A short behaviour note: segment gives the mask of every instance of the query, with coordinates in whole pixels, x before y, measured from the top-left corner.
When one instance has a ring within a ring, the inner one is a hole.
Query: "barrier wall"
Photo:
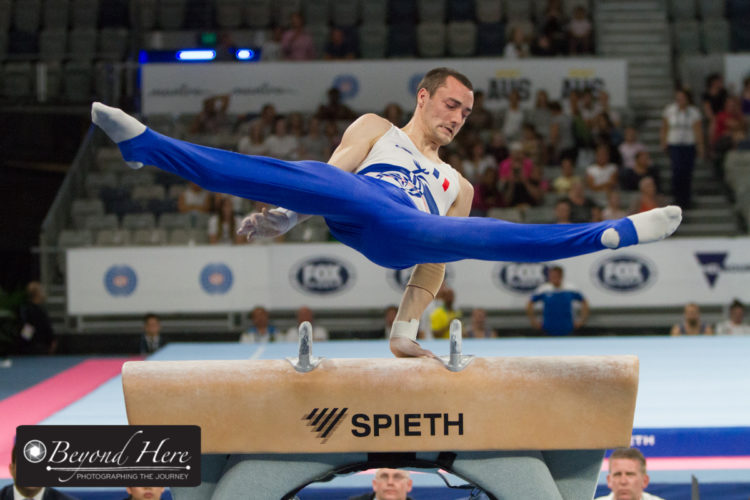
[[[381,111],[387,103],[394,102],[406,109],[413,108],[415,96],[414,89],[425,73],[432,68],[442,66],[453,67],[469,76],[476,88],[486,91],[486,108],[493,109],[505,108],[510,90],[518,89],[524,107],[533,107],[536,90],[545,89],[552,100],[566,99],[571,89],[590,88],[609,92],[611,106],[624,107],[627,103],[627,62],[615,59],[579,58],[518,60],[494,59],[465,59],[393,60],[338,62],[312,62],[177,64],[144,64],[141,69],[142,110],[145,115],[160,113],[198,113],[203,99],[211,95],[231,94],[229,112],[240,114],[259,111],[265,103],[272,102],[279,112],[299,111],[314,112],[326,99],[326,90],[335,86],[341,91],[344,102],[356,111]]]
[[[302,244],[139,248],[93,248],[67,250],[67,295],[68,313],[74,315],[100,315],[118,313],[175,313],[245,311],[257,304],[274,309],[294,309],[303,305],[321,309],[378,309],[397,302],[411,271],[395,271],[376,266],[348,247],[334,243],[324,244]],[[566,271],[566,280],[581,290],[593,307],[623,308],[665,306],[679,306],[691,301],[709,305],[726,305],[735,298],[750,302],[750,238],[674,238],[655,244],[601,252],[559,261]],[[523,263],[463,261],[447,265],[447,280],[456,291],[460,303],[497,310],[518,310],[524,306],[530,294],[543,282],[550,263]]]

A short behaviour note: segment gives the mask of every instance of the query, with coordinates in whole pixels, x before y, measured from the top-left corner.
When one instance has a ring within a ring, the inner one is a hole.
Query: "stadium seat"
[[[8,35],[5,31],[0,31],[0,61],[4,60],[7,54],[8,46]],[[1,70],[0,73],[1,75]]]
[[[359,19],[359,4],[358,0],[331,0],[331,20],[333,25],[339,27],[351,27],[356,25]]]
[[[33,96],[33,86],[34,78],[32,65],[28,62],[9,62],[5,64],[3,73],[3,96],[7,98],[18,99],[23,99]]]
[[[137,186],[150,185],[155,185],[155,175],[151,172],[142,172],[143,169],[136,171],[132,170],[126,171],[121,175],[119,182],[119,186],[131,190]]]
[[[176,211],[178,208],[176,200],[167,198],[163,199],[155,199],[147,200],[145,207],[147,211],[152,213],[157,217],[164,213],[170,213]]]
[[[493,218],[500,219],[510,222],[523,222],[523,215],[520,209],[514,208],[493,208],[488,210],[487,217]]]
[[[38,52],[38,35],[36,32],[14,31],[9,32],[8,45],[8,53],[20,56],[26,59],[34,57]]]
[[[39,58],[46,61],[53,60],[61,60],[65,58],[67,53],[67,31],[63,29],[46,29],[39,33]]]
[[[700,16],[703,20],[710,19],[722,19],[725,15],[725,4],[724,0],[699,0],[698,5]]]
[[[416,24],[417,20],[417,6],[415,0],[390,0],[389,5],[389,23],[392,25],[407,25],[412,26]]]
[[[143,201],[152,200],[165,200],[165,191],[164,186],[157,184],[143,184],[134,186],[131,196],[133,200],[139,200]]]
[[[99,199],[74,199],[71,208],[71,215],[74,227],[80,229],[84,228],[86,217],[90,215],[104,215],[104,203]]]
[[[404,25],[394,26],[392,25],[389,30],[388,37],[388,57],[397,58],[404,58],[415,57],[417,53],[417,43],[415,30],[410,25]]]
[[[360,5],[361,13],[361,17],[363,25],[376,24],[376,25],[383,24],[388,20],[388,0],[361,0]]]
[[[99,54],[101,58],[111,60],[123,60],[128,49],[129,37],[129,31],[124,28],[111,27],[102,29],[99,34]]]
[[[550,223],[556,223],[556,216],[554,207],[542,206],[544,207],[530,207],[525,210],[524,215],[524,222],[533,224]]]
[[[158,223],[158,227],[168,230],[177,229],[190,229],[192,226],[192,219],[190,215],[191,214],[175,212],[169,213],[162,213],[159,218]]]
[[[145,31],[152,30],[156,26],[157,14],[157,0],[130,0],[129,15],[131,25],[139,31]]]
[[[71,11],[71,24],[73,29],[97,29],[98,25],[99,11],[99,0],[72,0]]]
[[[86,102],[91,100],[92,96],[92,86],[93,68],[90,63],[81,61],[70,61],[64,65],[63,72],[63,94],[65,99],[72,102]]]
[[[112,247],[129,245],[131,241],[131,231],[124,229],[103,229],[96,232],[96,246],[108,247]]]
[[[676,21],[679,20],[693,20],[696,18],[697,10],[696,0],[668,0],[669,5],[668,6],[670,17]]]
[[[328,25],[330,20],[329,7],[329,0],[304,0],[303,9],[305,20],[307,25]]]
[[[11,25],[12,13],[12,4],[11,0],[0,0],[0,33],[7,33]]]
[[[465,21],[474,20],[475,16],[474,0],[448,0],[448,18],[452,21]]]
[[[706,53],[710,54],[730,52],[730,28],[729,24],[725,19],[718,18],[704,20],[701,25],[701,38],[703,47]]]
[[[388,36],[388,26],[384,24],[365,24],[360,27],[358,31],[359,43],[360,57],[364,59],[378,59],[386,57],[386,48]]]
[[[115,230],[119,228],[119,222],[117,216],[114,214],[94,214],[85,217],[84,222],[84,229],[94,231],[105,230],[103,229]]]
[[[285,241],[293,243],[324,242],[328,240],[329,231],[324,219],[319,216],[315,216],[296,226],[285,235]]]
[[[83,230],[63,229],[58,236],[58,246],[62,249],[90,246],[93,244],[94,239],[91,230]]]
[[[216,0],[215,5],[215,19],[217,27],[224,29],[231,29],[239,27],[242,23],[243,19],[242,13],[244,4],[243,4],[242,0]]]
[[[532,4],[527,0],[506,0],[505,5],[505,14],[508,22],[519,21],[528,21],[532,16]],[[543,13],[544,3],[537,2],[536,5],[540,7],[542,12],[537,12],[537,17],[540,17]],[[477,20],[482,23],[489,22],[481,19]]]
[[[291,15],[297,12],[302,12],[302,4],[301,0],[276,0],[274,7],[275,13],[276,24],[286,28],[289,26]]]
[[[328,38],[329,30],[328,26],[324,25],[306,25],[306,30],[310,35],[313,40],[315,51],[316,57],[320,58],[324,52],[325,48]]]
[[[187,0],[159,0],[158,7],[158,13],[157,17],[159,26],[165,30],[178,30],[182,29],[185,23],[186,11],[186,6]]]
[[[476,54],[477,38],[477,28],[475,23],[471,21],[460,21],[456,22],[452,22],[448,24],[447,32],[448,44],[447,44],[449,55],[457,57],[471,57]]]
[[[129,21],[129,0],[107,0],[102,4],[104,8],[99,8],[99,16],[98,23],[100,28],[127,28],[130,26]]]
[[[113,172],[109,171],[107,172],[89,172],[85,178],[84,182],[86,194],[90,198],[99,197],[103,188],[107,187],[114,188],[117,184],[117,175]]]
[[[245,3],[245,9],[244,13],[245,19],[245,23],[248,27],[257,29],[260,28],[268,28],[271,24],[272,17],[271,10],[271,0],[247,0]]]
[[[206,231],[200,230],[176,228],[168,232],[168,245],[201,245],[208,244],[208,236]]]
[[[447,0],[417,0],[418,18],[420,23],[444,23],[446,18]]]
[[[481,23],[496,23],[501,22],[503,12],[501,0],[476,0],[475,6],[476,12],[476,22]]]
[[[98,32],[94,29],[74,29],[69,32],[68,37],[69,54],[72,59],[82,61],[89,61],[93,60],[96,54],[98,37]]]
[[[133,213],[124,215],[122,222],[122,228],[131,230],[142,229],[152,229],[156,227],[156,222],[154,214],[150,213]]]
[[[673,35],[674,47],[678,54],[697,54],[701,52],[699,27],[698,22],[694,20],[684,20],[673,23]]]
[[[445,54],[446,38],[446,32],[445,25],[441,22],[422,22],[417,27],[417,42],[418,52],[420,57],[433,58],[441,57]]]
[[[501,23],[495,23],[493,24],[479,24],[477,28],[477,55],[488,56],[502,55],[505,43],[505,26]]]
[[[48,30],[67,30],[69,23],[70,4],[69,0],[45,0],[42,11],[43,23],[44,28]]]
[[[167,193],[167,197],[171,199],[178,199],[183,191],[186,189],[186,184],[176,183],[169,186]]]
[[[17,32],[35,33],[40,28],[41,8],[41,0],[22,0],[24,1],[15,0],[13,7],[13,26]]]
[[[157,228],[153,229],[138,229],[133,232],[132,244],[140,246],[152,246],[167,245],[167,234],[165,230]]]
[[[47,61],[42,64],[37,64],[37,73],[39,77],[37,84],[40,92],[43,92],[44,98],[38,93],[37,98],[44,102],[53,102],[59,100],[62,94],[62,64],[58,61]]]

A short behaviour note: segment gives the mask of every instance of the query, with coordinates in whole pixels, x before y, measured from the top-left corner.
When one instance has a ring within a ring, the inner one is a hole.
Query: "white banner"
[[[257,304],[280,310],[293,310],[303,305],[329,310],[376,309],[398,303],[401,291],[409,276],[409,271],[393,271],[376,266],[351,249],[339,244],[276,245],[82,249],[68,250],[68,313],[74,315],[98,315],[120,313],[173,313],[247,311]],[[596,253],[560,261],[565,270],[566,280],[576,284],[594,307],[630,307],[679,306],[692,301],[708,305],[726,305],[735,298],[750,302],[750,238],[694,239],[675,238],[654,244]],[[464,261],[448,264],[447,279],[456,292],[457,300],[463,307],[482,307],[493,310],[518,310],[524,306],[529,296],[544,279],[549,264],[525,264],[501,262]]]
[[[724,56],[725,76],[725,85],[736,95],[741,94],[744,86],[743,82],[745,78],[750,77],[750,54],[745,53],[743,54],[727,54]]]
[[[199,113],[203,99],[213,95],[231,94],[229,112],[238,114],[258,113],[263,105],[270,102],[281,112],[314,112],[326,99],[326,91],[333,86],[339,88],[344,102],[357,112],[379,112],[392,102],[410,111],[415,101],[415,87],[428,70],[441,66],[453,67],[467,75],[472,81],[475,88],[486,92],[486,108],[495,109],[506,107],[508,94],[513,88],[519,91],[524,107],[533,107],[536,90],[545,89],[553,100],[566,99],[571,89],[588,89],[609,91],[611,105],[615,107],[627,106],[627,64],[623,59],[563,58],[511,60],[510,59],[386,60],[343,62],[311,62],[179,64],[144,64],[141,68],[142,112],[146,114]]]

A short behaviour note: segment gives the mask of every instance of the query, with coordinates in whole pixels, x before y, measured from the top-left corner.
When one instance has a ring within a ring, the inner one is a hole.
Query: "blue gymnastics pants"
[[[539,262],[565,258],[606,249],[600,240],[603,231],[613,226],[620,235],[620,247],[638,243],[633,223],[629,219],[582,224],[517,224],[490,218],[438,216],[419,211],[404,191],[384,181],[343,171],[329,164],[311,161],[290,162],[267,157],[251,156],[197,145],[164,136],[148,128],[137,137],[118,144],[125,160],[141,162],[178,175],[211,191],[225,193],[280,206],[302,213],[323,216],[332,233],[338,240],[360,252],[373,262],[385,267],[401,269],[420,263],[440,263],[468,259],[495,261]]]

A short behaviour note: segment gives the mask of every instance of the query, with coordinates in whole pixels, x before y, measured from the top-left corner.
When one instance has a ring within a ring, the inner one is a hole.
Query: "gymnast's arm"
[[[412,328],[418,328],[418,321],[429,304],[435,297],[433,292],[421,287],[409,283],[402,297],[394,324],[399,321],[410,323],[415,319],[417,323],[412,323]],[[447,213],[447,216],[467,217],[470,211],[474,193],[473,185],[460,175],[459,182],[459,194]],[[401,336],[392,336],[390,340],[390,350],[397,357],[436,357],[433,353],[422,348],[417,342]],[[441,266],[440,273],[444,273],[444,264],[421,264],[416,267]]]
[[[341,142],[327,163],[348,172],[354,172],[367,156],[375,142],[391,127],[391,123],[377,115],[368,113],[355,120],[344,132]],[[257,237],[275,237],[284,234],[298,223],[308,219],[310,215],[302,214],[283,208],[277,208],[269,210],[265,209],[261,212],[254,212],[245,218],[237,232],[242,235],[246,235],[248,242]]]

